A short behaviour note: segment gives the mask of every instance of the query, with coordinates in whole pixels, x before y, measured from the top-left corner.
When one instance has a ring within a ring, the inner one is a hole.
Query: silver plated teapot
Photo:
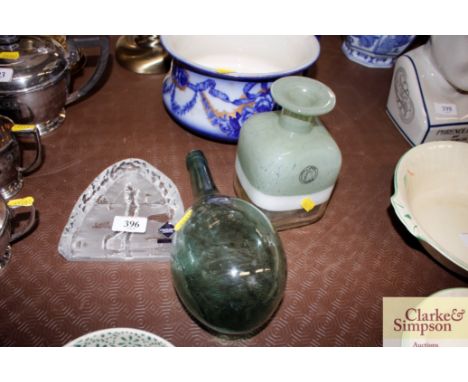
[[[65,106],[77,101],[87,94],[98,82],[105,70],[109,55],[109,38],[104,36],[67,36],[67,42],[73,51],[68,51],[55,39],[51,37],[35,36],[0,36],[0,113],[12,119],[15,124],[34,124],[42,135],[48,134],[57,128],[63,121],[65,117]],[[71,68],[76,62],[76,56],[73,52],[85,47],[99,47],[100,53],[94,73],[83,86],[73,92],[69,90],[71,82]]]

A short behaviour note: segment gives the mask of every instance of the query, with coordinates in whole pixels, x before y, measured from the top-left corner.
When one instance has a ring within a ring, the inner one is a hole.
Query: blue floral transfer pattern
[[[392,67],[396,59],[411,43],[416,36],[410,35],[348,35],[342,46],[343,51],[349,59],[369,67]]]
[[[190,71],[173,64],[172,72],[170,76],[166,77],[163,84],[163,95],[169,95],[169,108],[172,113],[179,117],[184,116],[192,110],[197,102],[201,102],[206,115],[210,123],[221,131],[225,136],[237,139],[241,127],[246,120],[254,114],[273,110],[275,104],[271,95],[268,82],[247,82],[243,85],[241,95],[237,97],[230,96],[225,92],[219,90],[216,79],[212,78],[207,78],[199,82],[190,82]],[[190,92],[192,95],[185,99],[183,103],[178,100],[178,92]],[[226,108],[230,111],[220,110],[213,105],[215,100],[219,106],[219,101],[226,104]]]
[[[374,44],[379,38],[379,36],[373,35],[358,35],[354,37],[358,37],[359,45],[366,48],[371,48]]]

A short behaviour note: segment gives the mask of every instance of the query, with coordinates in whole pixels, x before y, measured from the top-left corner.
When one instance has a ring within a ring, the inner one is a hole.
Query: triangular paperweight
[[[64,229],[58,247],[59,253],[68,260],[97,261],[168,260],[172,249],[171,236],[171,227],[181,219],[184,210],[178,189],[170,179],[160,171],[143,160],[130,158],[116,163],[104,170],[87,188],[82,194],[75,205]]]

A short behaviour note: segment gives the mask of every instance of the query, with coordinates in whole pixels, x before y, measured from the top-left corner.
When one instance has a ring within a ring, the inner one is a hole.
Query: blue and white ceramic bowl
[[[416,36],[410,35],[348,35],[342,45],[342,50],[347,57],[351,60],[367,67],[376,68],[391,68],[400,54],[409,46]]]
[[[199,134],[212,139],[230,142],[237,142],[241,126],[254,113],[272,111],[275,105],[270,93],[270,84],[280,77],[302,74],[318,59],[320,48],[317,38],[313,36],[161,36],[161,43],[173,58],[170,72],[165,78],[163,84],[163,101],[169,113],[178,123]]]

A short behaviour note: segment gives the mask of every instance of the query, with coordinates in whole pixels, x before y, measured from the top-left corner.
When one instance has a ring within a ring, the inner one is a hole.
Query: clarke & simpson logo
[[[383,300],[383,346],[468,346],[468,320],[466,316],[468,305],[468,297],[435,297],[421,298],[405,297],[399,298],[386,296]]]
[[[465,309],[459,309],[455,308],[450,312],[442,312],[437,308],[432,312],[425,312],[418,308],[408,308],[405,313],[404,318],[394,318],[394,330],[397,332],[416,332],[423,336],[428,332],[449,332],[453,331],[453,324],[462,320],[465,314]]]

